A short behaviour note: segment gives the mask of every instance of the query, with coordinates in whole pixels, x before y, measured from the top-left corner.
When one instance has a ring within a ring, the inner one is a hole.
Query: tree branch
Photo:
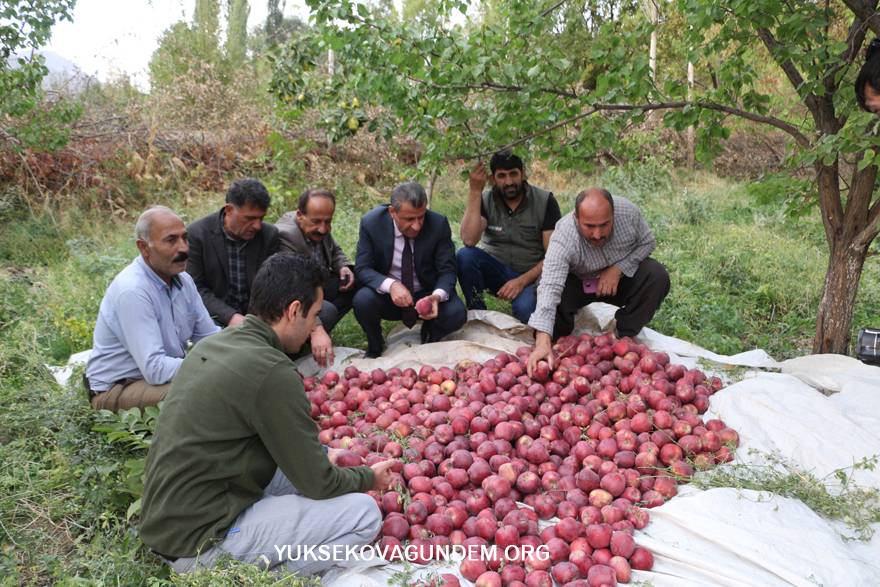
[[[568,2],[568,0],[560,0],[555,4],[542,11],[540,15],[542,18],[547,16],[554,11],[560,7]]]
[[[469,159],[480,158],[500,150],[513,148],[532,139],[549,133],[599,112],[606,111],[611,112],[616,111],[620,112],[639,110],[645,111],[671,109],[680,109],[691,106],[723,112],[743,118],[775,127],[791,135],[801,148],[809,148],[811,144],[809,138],[792,125],[779,119],[750,112],[726,105],[703,101],[693,102],[681,101],[679,102],[651,103],[642,105],[632,104],[598,104],[579,114],[533,132],[505,145],[478,154],[453,156],[449,159]]]
[[[856,14],[849,28],[846,41],[847,47],[839,56],[840,62],[829,70],[824,79],[824,85],[827,91],[833,93],[836,89],[835,79],[839,71],[847,68],[855,61],[862,46],[867,33],[866,22]],[[870,0],[872,10],[876,5],[878,0]]]
[[[868,221],[866,227],[858,234],[856,241],[859,245],[867,246],[876,235],[878,230],[880,227],[880,199],[878,199],[870,208],[868,215]]]
[[[869,28],[869,23],[859,16],[856,15],[849,29],[847,37],[847,49],[841,54],[840,58],[848,65],[852,63],[857,57]],[[875,11],[878,0],[870,0],[867,5],[871,12],[873,18],[880,23],[880,19],[875,18],[877,13]]]
[[[680,101],[681,102],[651,103],[643,105],[619,104],[596,105],[596,110],[619,111],[645,110],[680,109],[689,106],[694,106],[711,110],[723,112],[743,118],[775,127],[791,135],[801,148],[809,148],[812,144],[809,138],[798,130],[795,126],[780,119],[743,110],[739,108],[717,103],[705,101],[698,101],[694,102]]]
[[[877,2],[873,0],[866,2],[862,0],[843,0],[843,3],[871,30],[878,36],[880,36],[880,15],[875,10]]]
[[[599,111],[599,108],[592,108],[584,112],[528,134],[503,146],[473,155],[462,155],[450,157],[450,159],[481,159],[486,156],[507,149],[511,149],[537,137],[553,132],[553,131],[587,117]]]
[[[482,91],[487,90],[501,92],[518,92],[526,90],[523,86],[499,84],[494,82],[485,82],[478,84],[439,84],[409,75],[407,75],[408,80],[439,90],[467,90]],[[581,95],[577,94],[576,92],[560,90],[553,88],[538,88],[535,90],[529,90],[574,99],[580,99]]]
[[[795,64],[790,60],[781,61],[777,56],[779,49],[779,45],[776,39],[768,29],[762,27],[757,29],[758,34],[771,56],[776,62],[786,75],[798,93],[800,89],[804,84],[804,80],[802,75],[798,70]],[[819,106],[816,97],[812,95],[808,95],[804,97],[805,103],[817,120],[819,113]]]

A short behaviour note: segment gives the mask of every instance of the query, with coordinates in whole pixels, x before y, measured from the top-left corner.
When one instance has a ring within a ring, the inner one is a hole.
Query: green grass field
[[[65,211],[33,218],[26,209],[0,208],[0,401],[4,407],[0,416],[0,584],[127,585],[295,584],[301,580],[267,576],[239,564],[185,578],[173,577],[141,544],[126,512],[138,491],[135,464],[144,451],[131,434],[115,444],[91,429],[96,420],[79,388],[62,389],[55,384],[44,364],[63,364],[71,353],[89,348],[95,316],[106,284],[135,256],[131,215],[122,220],[71,205]],[[578,190],[597,183],[641,205],[659,241],[655,257],[668,265],[673,289],[651,327],[726,355],[761,347],[778,359],[809,353],[815,316],[827,260],[821,225],[816,212],[792,221],[775,206],[757,204],[742,185],[707,174],[671,175],[662,168],[648,165],[631,170],[617,169],[597,178],[535,170],[531,181],[554,191],[567,213]],[[383,201],[388,185],[367,190],[341,176],[335,181],[339,202],[333,235],[353,257],[360,214]],[[457,168],[438,179],[432,208],[450,217],[456,235],[467,186]],[[878,322],[880,269],[872,257],[865,267],[853,327]],[[160,196],[155,203],[170,204],[190,220],[220,206],[220,194],[204,195],[185,207],[176,195]],[[351,314],[333,332],[337,345],[364,347],[364,338]],[[269,212],[272,218],[291,205],[302,182],[290,184]],[[286,177],[272,177],[269,185],[285,185]]]

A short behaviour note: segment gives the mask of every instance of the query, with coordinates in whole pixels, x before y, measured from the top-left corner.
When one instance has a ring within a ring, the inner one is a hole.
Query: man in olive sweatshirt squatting
[[[374,500],[364,492],[389,488],[392,460],[366,467],[336,468],[333,448],[326,452],[319,442],[302,381],[287,354],[296,352],[309,337],[322,304],[322,272],[312,260],[297,254],[279,253],[265,260],[254,280],[248,314],[240,327],[227,329],[196,345],[183,361],[165,401],[147,460],[140,532],[142,540],[180,574],[211,565],[223,554],[267,568],[279,567],[305,575],[317,573],[342,562],[319,557],[294,557],[282,554],[303,547],[328,545],[353,546],[371,543],[381,528],[381,514]]]

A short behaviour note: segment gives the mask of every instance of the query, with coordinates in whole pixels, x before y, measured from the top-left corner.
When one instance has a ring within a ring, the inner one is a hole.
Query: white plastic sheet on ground
[[[654,552],[655,566],[651,572],[634,571],[632,581],[650,582],[654,587],[775,585],[880,586],[880,524],[875,524],[877,533],[871,542],[846,541],[843,536],[852,534],[842,523],[824,519],[799,500],[763,493],[725,488],[704,491],[683,485],[678,496],[661,507],[650,510],[651,522],[643,531],[636,532],[636,542]],[[654,350],[668,352],[672,361],[694,367],[702,363],[707,370],[723,376],[731,367],[746,367],[745,379],[712,396],[708,417],[719,417],[740,432],[741,446],[736,455],[737,462],[762,464],[762,454],[775,454],[821,479],[862,459],[880,454],[880,368],[867,366],[847,357],[826,355],[805,357],[779,363],[760,349],[727,357],[647,328],[637,338]],[[355,359],[349,362],[361,369],[404,367],[424,364],[452,366],[464,359],[482,361],[532,342],[530,334],[508,316],[489,311],[471,312],[467,326],[441,343],[418,346],[418,330],[397,329],[389,339],[389,347],[384,356],[374,360]],[[330,587],[366,587],[386,585],[403,567],[396,563],[364,569],[333,570],[322,579]],[[595,303],[577,317],[577,332],[598,333],[613,326],[613,306]],[[880,489],[880,471],[859,470],[852,473],[860,485]],[[416,568],[414,578],[438,572],[457,572],[457,565],[439,564]],[[821,390],[840,392],[827,397]],[[834,491],[834,479],[829,479],[829,490]]]
[[[853,533],[841,522],[824,519],[799,500],[763,493],[725,488],[704,491],[683,485],[678,496],[651,512],[651,524],[635,534],[637,543],[650,549],[656,558],[652,572],[634,571],[633,581],[649,582],[656,587],[711,586],[880,586],[880,524],[874,524],[875,534],[870,542],[848,541],[842,537]],[[741,446],[736,454],[736,463],[762,464],[762,454],[776,454],[819,479],[880,453],[880,368],[866,366],[851,358],[832,355],[807,356],[778,363],[760,349],[726,357],[647,328],[638,337],[652,349],[669,353],[672,361],[694,367],[701,361],[704,369],[723,376],[731,366],[747,368],[745,378],[712,396],[707,417],[719,417],[740,433]],[[509,316],[489,311],[471,311],[467,326],[438,344],[419,345],[418,329],[397,328],[389,337],[385,356],[367,361],[357,349],[336,349],[336,369],[352,363],[360,369],[452,365],[462,360],[484,361],[503,351],[508,353],[533,342],[530,330]],[[321,581],[331,587],[365,587],[386,585],[404,567],[395,564],[331,570]],[[593,304],[577,317],[577,332],[599,332],[613,326],[613,306]],[[880,489],[880,471],[859,470],[852,473],[859,485]],[[416,567],[415,578],[435,572],[457,572],[457,564]],[[312,359],[303,359],[298,367],[306,376],[318,370]],[[55,374],[62,385],[68,372]],[[835,490],[833,477],[828,480],[829,491]]]

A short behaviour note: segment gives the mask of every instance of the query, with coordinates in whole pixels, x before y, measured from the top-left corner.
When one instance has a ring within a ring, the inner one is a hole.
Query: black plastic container
[[[880,328],[863,328],[859,330],[856,353],[858,359],[865,363],[875,365],[880,365]]]

